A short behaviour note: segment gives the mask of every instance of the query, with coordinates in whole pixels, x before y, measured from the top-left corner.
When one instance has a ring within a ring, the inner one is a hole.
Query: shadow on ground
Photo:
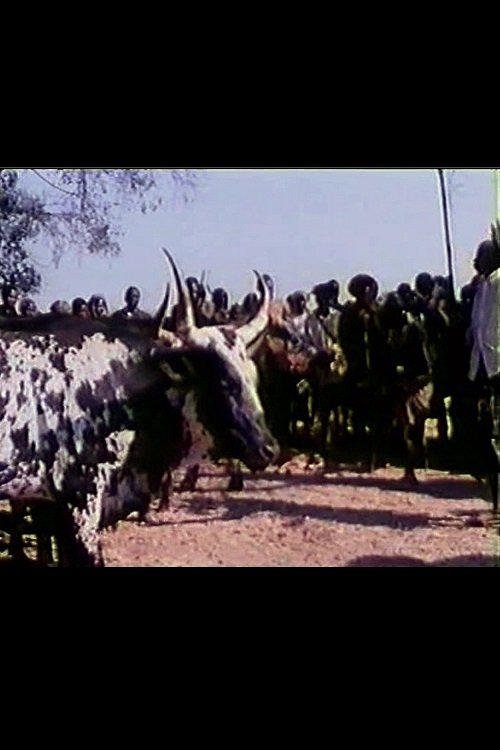
[[[335,472],[331,470],[324,474],[297,473],[291,474],[269,473],[244,476],[246,481],[267,481],[286,486],[306,485],[311,486],[345,486],[371,489],[379,489],[385,492],[405,492],[430,496],[439,499],[461,500],[470,499],[479,499],[488,500],[488,489],[485,484],[472,478],[451,475],[447,476],[426,478],[424,474],[417,485],[410,484],[402,479],[382,477],[360,473],[355,476],[345,476],[345,473],[353,474],[352,470]],[[197,488],[196,493],[209,494],[214,492],[214,488],[206,489]],[[227,477],[220,476],[221,490],[227,485]],[[214,475],[207,475],[210,479],[214,480]]]
[[[202,518],[179,521],[162,521],[161,518],[152,522],[153,526],[187,525],[197,523],[231,522],[262,513],[278,515],[289,520],[289,525],[300,525],[309,520],[317,520],[348,525],[377,527],[384,526],[395,530],[408,531],[418,528],[440,528],[453,526],[477,528],[486,526],[485,520],[479,512],[452,512],[445,516],[432,516],[427,513],[404,513],[387,510],[342,507],[332,508],[327,506],[279,500],[264,500],[260,497],[252,498],[230,495],[219,499],[182,496],[181,504],[185,509]]]
[[[357,568],[394,568],[423,567],[427,568],[446,567],[460,567],[464,568],[473,567],[500,567],[500,557],[496,557],[491,555],[470,555],[443,559],[430,563],[417,558],[407,557],[373,556],[366,556],[358,557],[349,562],[346,567]]]

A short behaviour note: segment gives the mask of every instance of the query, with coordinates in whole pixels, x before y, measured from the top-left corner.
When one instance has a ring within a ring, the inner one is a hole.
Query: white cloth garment
[[[474,301],[471,324],[471,330],[473,345],[469,375],[469,379],[474,381],[478,373],[481,357],[489,379],[500,373],[500,269],[498,269],[480,283]]]
[[[328,351],[333,350],[338,339],[338,335],[340,316],[340,311],[331,311],[326,318],[319,318],[315,312],[307,318],[306,325],[306,335],[316,350]]]
[[[307,311],[301,315],[287,318],[286,323],[288,329],[291,333],[296,335],[302,338],[306,335],[306,324],[309,314]]]

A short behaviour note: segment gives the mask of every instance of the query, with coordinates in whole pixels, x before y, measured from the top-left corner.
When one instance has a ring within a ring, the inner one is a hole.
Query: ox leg
[[[405,470],[403,479],[411,484],[416,485],[419,483],[415,473],[415,469],[417,465],[419,453],[419,446],[421,446],[423,441],[423,430],[420,426],[407,424],[404,430],[404,436],[406,447],[406,453]]]
[[[493,508],[496,514],[498,510],[499,478],[500,466],[500,382],[497,376],[493,382],[492,408],[493,416],[493,422],[492,439],[494,458],[494,471],[490,479],[490,486],[492,494]]]
[[[75,535],[74,530],[66,524],[58,524],[58,531],[56,539],[58,563],[58,567],[66,568],[83,567],[102,567],[102,551],[96,554],[89,555],[88,551],[82,545],[77,542]]]
[[[91,514],[83,513],[74,514],[68,506],[60,502],[54,509],[53,515],[55,522],[58,559],[58,566],[63,568],[84,567],[104,567],[104,561],[101,542],[98,531],[98,522],[96,518],[92,518]]]
[[[329,396],[331,413],[333,416],[333,423],[331,427],[331,435],[335,442],[337,444],[343,440],[344,426],[342,403],[343,401],[342,395],[343,395],[342,385],[339,383],[334,383],[329,385]]]
[[[195,491],[197,482],[199,477],[200,469],[200,464],[195,464],[187,469],[186,474],[179,488],[179,493],[191,492]]]
[[[326,461],[328,452],[328,445],[330,433],[330,420],[333,408],[333,401],[330,387],[326,384],[318,385],[316,407],[319,420],[319,441],[318,450],[321,457]]]
[[[290,422],[291,446],[300,449],[307,449],[310,445],[311,420],[310,407],[311,388],[307,381],[305,380],[299,382],[301,386],[299,390],[299,384],[292,380],[292,386],[290,389]],[[298,426],[299,421],[303,423],[303,429],[300,433]]]
[[[62,563],[61,567],[91,567],[93,568],[104,567],[104,561],[102,547],[100,540],[90,546],[88,546],[78,539],[72,539],[65,547],[62,556]]]
[[[338,441],[344,444],[347,436],[348,428],[348,411],[347,396],[344,385],[342,383],[335,386],[335,434]]]
[[[228,469],[230,477],[230,480],[226,491],[233,492],[238,492],[243,491],[244,485],[243,474],[239,462],[231,462]]]
[[[445,399],[443,395],[439,394],[436,400],[436,416],[438,420],[438,428],[439,440],[440,446],[446,445],[448,441],[448,433],[447,412],[445,403]]]
[[[37,542],[37,563],[42,566],[49,566],[54,564],[52,544],[52,539],[56,532],[56,517],[52,503],[37,503],[32,506],[31,511]]]
[[[158,512],[164,511],[169,509],[170,505],[170,496],[172,485],[172,472],[169,468],[165,473],[162,480],[160,487],[160,501],[158,509]]]
[[[494,472],[488,476],[488,486],[489,486],[492,498],[494,512],[497,513],[498,511],[498,506],[499,484],[499,476],[498,472]]]
[[[23,500],[13,499],[11,502],[11,524],[12,522],[8,552],[14,562],[21,563],[26,562],[28,559],[24,552],[24,547],[22,529],[24,521],[26,509],[26,505]]]

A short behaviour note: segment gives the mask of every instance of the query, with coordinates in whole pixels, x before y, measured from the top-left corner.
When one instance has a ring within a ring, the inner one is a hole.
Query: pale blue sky
[[[446,273],[440,207],[435,170],[329,170],[204,170],[202,183],[194,201],[186,207],[179,202],[151,215],[124,214],[123,255],[111,261],[68,254],[57,269],[52,268],[48,251],[37,247],[36,257],[43,265],[44,287],[36,302],[45,310],[53,300],[102,293],[114,309],[122,304],[123,290],[132,284],[142,288],[144,309],[153,309],[161,299],[168,272],[160,247],[168,247],[186,275],[200,275],[202,270],[210,270],[210,286],[224,286],[238,299],[253,288],[252,268],[271,274],[275,278],[280,296],[299,289],[309,290],[315,283],[337,277],[345,295],[346,282],[357,273],[369,273],[378,278],[382,291],[393,288],[402,281],[412,281],[418,272]],[[452,190],[454,235],[457,279],[461,285],[471,278],[471,257],[477,244],[488,235],[494,204],[492,170],[457,170],[454,182],[460,185]]]

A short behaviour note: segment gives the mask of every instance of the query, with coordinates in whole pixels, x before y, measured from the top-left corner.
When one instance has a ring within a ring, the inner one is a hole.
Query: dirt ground
[[[321,466],[308,467],[303,459],[298,458],[279,469],[246,480],[243,493],[226,493],[227,480],[222,469],[205,465],[195,493],[173,494],[170,510],[152,514],[151,525],[141,525],[129,520],[103,535],[106,564],[111,567],[490,567],[500,565],[500,538],[484,486],[470,477],[454,476],[434,471],[419,471],[420,486],[412,487],[401,483],[401,469],[386,468],[371,474],[361,474],[351,470],[325,474]]]

